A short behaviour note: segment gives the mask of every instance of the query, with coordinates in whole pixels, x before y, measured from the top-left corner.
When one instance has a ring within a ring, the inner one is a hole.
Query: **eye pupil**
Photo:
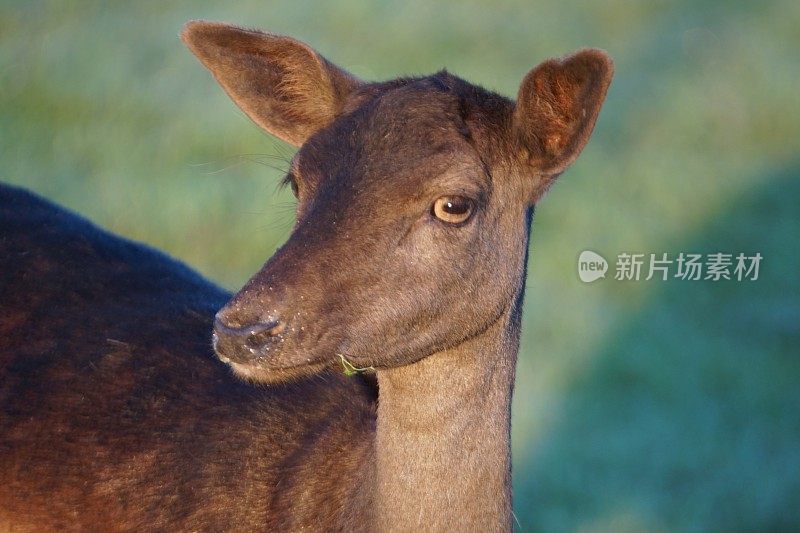
[[[465,213],[469,208],[468,202],[461,201],[457,201],[449,200],[443,205],[444,209],[447,213],[459,215]]]
[[[434,203],[432,211],[435,217],[444,222],[451,224],[459,224],[466,221],[472,213],[473,209],[473,202],[469,198],[458,196],[446,196],[440,198]]]

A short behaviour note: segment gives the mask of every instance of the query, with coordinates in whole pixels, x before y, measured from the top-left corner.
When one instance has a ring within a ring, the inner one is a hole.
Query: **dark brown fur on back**
[[[208,340],[213,315],[230,296],[166,255],[99,230],[87,222],[20,189],[0,185],[0,503],[0,529],[29,530],[218,530],[298,529],[302,526],[359,529],[358,510],[366,505],[361,487],[370,476],[371,439],[352,437],[373,432],[376,390],[362,379],[348,379],[339,374],[327,374],[288,385],[260,388],[240,382],[214,355]],[[320,448],[339,453],[315,454]]]

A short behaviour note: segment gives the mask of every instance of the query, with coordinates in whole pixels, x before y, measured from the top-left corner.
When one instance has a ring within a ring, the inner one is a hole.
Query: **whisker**
[[[272,139],[272,146],[274,150],[283,157],[284,157],[287,163],[290,163],[294,156],[290,149],[288,149],[286,145],[278,142]]]
[[[205,175],[210,175],[219,174],[226,171],[241,165],[244,162],[240,160],[237,160],[232,163],[221,167],[214,170],[209,170],[204,172]],[[204,165],[209,165],[213,164],[213,162],[201,164]],[[202,166],[198,164],[197,166]]]
[[[241,211],[242,214],[257,216],[269,216],[270,212],[276,213],[282,216],[289,215],[294,216],[295,210],[295,204],[288,202],[282,202],[271,206],[273,209],[270,211],[266,210],[252,211]]]
[[[274,220],[266,224],[259,225],[254,228],[258,231],[272,231],[277,230],[286,231],[292,228],[292,222],[284,219],[285,220]]]
[[[208,174],[216,174],[224,171],[246,162],[258,164],[277,171],[284,174],[288,171],[288,165],[292,162],[282,156],[271,154],[261,154],[255,153],[253,154],[241,154],[201,163],[190,163],[189,167],[205,167],[222,164],[225,165],[220,168],[206,172]],[[264,159],[278,161],[286,164],[286,166],[276,165],[270,164]],[[232,161],[232,164],[226,164]]]

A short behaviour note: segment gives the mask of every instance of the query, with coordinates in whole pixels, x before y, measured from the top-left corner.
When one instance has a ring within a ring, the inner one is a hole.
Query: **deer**
[[[590,48],[538,64],[523,78],[515,101],[446,72],[379,82],[362,81],[296,39],[216,22],[192,21],[180,33],[184,42],[244,113],[265,131],[297,148],[285,178],[297,198],[295,224],[287,241],[234,296],[160,251],[106,232],[77,215],[24,190],[5,185],[0,192],[0,529],[18,531],[58,530],[161,531],[507,531],[513,528],[511,477],[510,417],[533,211],[545,192],[578,156],[592,132],[612,77],[614,65],[606,52]]]

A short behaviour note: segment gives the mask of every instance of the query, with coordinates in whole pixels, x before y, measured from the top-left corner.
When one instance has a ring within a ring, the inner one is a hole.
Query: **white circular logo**
[[[578,274],[582,282],[589,283],[605,277],[608,267],[608,263],[602,256],[595,252],[588,250],[584,250],[580,255],[578,259]]]

